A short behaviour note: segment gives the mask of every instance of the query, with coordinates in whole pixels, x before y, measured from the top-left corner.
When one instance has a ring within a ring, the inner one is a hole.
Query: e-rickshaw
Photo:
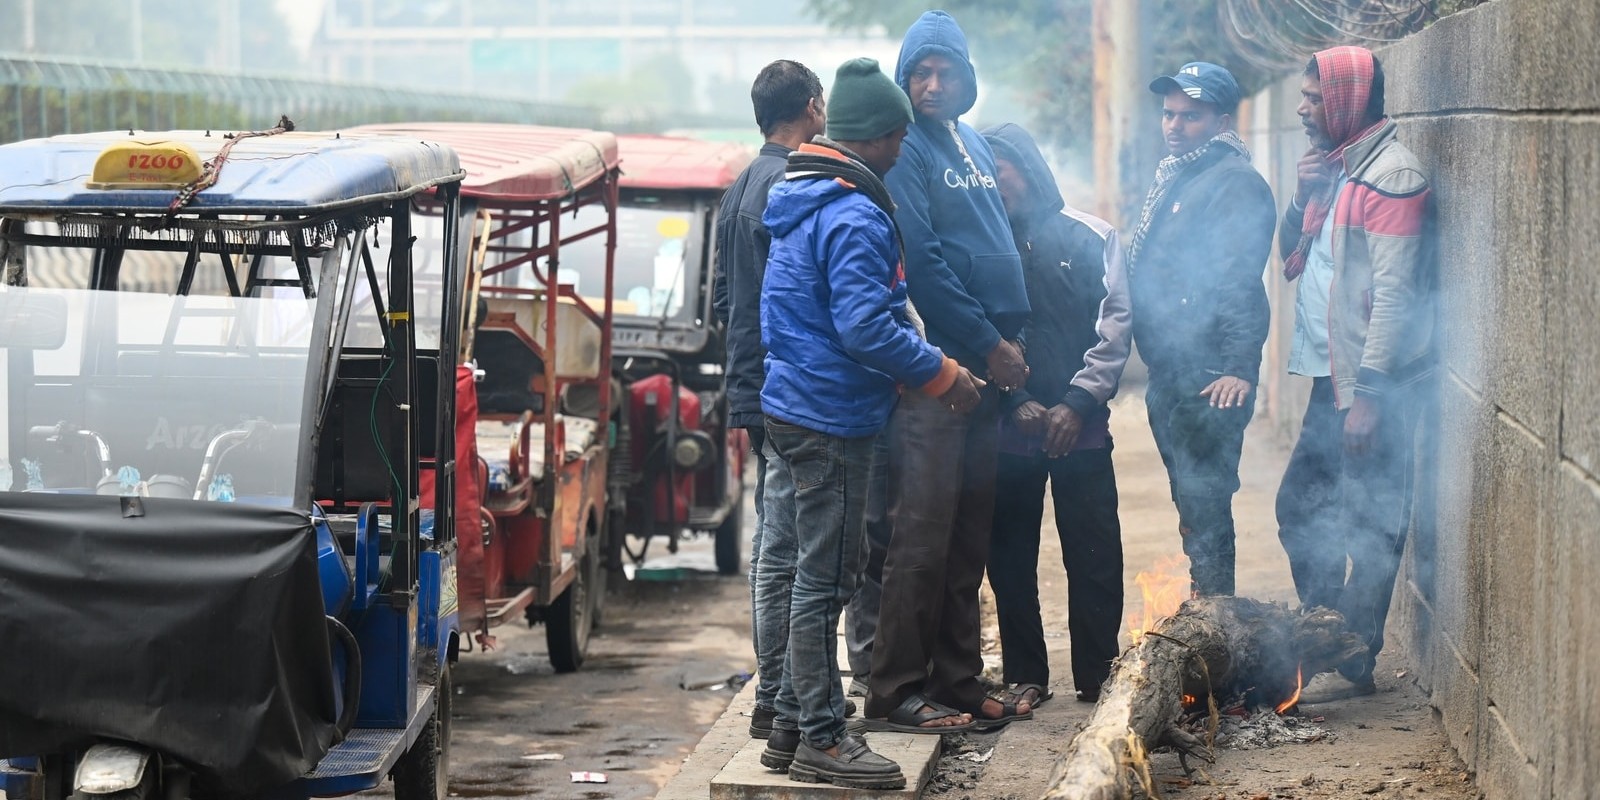
[[[727,427],[723,333],[712,310],[715,217],[719,199],[753,157],[751,149],[739,144],[662,136],[626,135],[619,137],[623,171],[617,220],[619,249],[616,266],[617,313],[613,336],[614,369],[622,385],[620,424],[612,465],[614,524],[612,563],[620,564],[624,555],[641,563],[652,537],[664,537],[674,553],[685,530],[714,534],[716,569],[730,575],[741,570],[743,475],[749,445],[744,430]],[[637,551],[627,545],[624,531],[642,540]]]
[[[275,130],[225,135],[208,131],[120,132],[60,136],[0,146],[0,450],[0,784],[11,799],[296,798],[350,794],[392,778],[399,800],[445,798],[452,663],[458,648],[453,520],[453,391],[461,284],[453,229],[461,169],[449,147],[409,139],[298,132],[284,119]],[[441,247],[413,248],[413,204],[424,192],[447,212]],[[441,488],[430,497],[419,488],[424,475]]]
[[[610,363],[613,304],[611,294],[618,170],[617,137],[607,132],[522,125],[462,123],[402,123],[357,129],[444,142],[457,151],[468,174],[461,186],[460,228],[469,238],[464,249],[469,263],[462,356],[476,366],[477,384],[469,367],[459,380],[458,447],[475,440],[476,453],[458,452],[458,462],[482,462],[474,478],[482,491],[459,499],[459,505],[482,505],[480,519],[458,519],[461,626],[487,640],[488,629],[520,614],[531,624],[544,622],[550,662],[559,673],[580,668],[606,592],[602,545],[606,531],[606,482],[613,402]],[[599,256],[592,272],[563,269],[564,248],[587,242]]]

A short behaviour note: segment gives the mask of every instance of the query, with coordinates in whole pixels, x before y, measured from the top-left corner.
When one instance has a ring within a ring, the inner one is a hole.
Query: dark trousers
[[[978,677],[983,668],[980,650],[979,591],[988,554],[993,516],[998,437],[998,401],[990,394],[972,415],[958,415],[936,399],[910,391],[902,399],[890,423],[889,507],[892,531],[884,566],[879,625],[873,651],[867,717],[882,718],[915,693],[967,712],[980,710],[985,694]]]
[[[867,501],[864,561],[857,592],[845,609],[845,634],[848,666],[854,678],[867,682],[870,676],[872,653],[879,620],[884,566],[891,530],[888,515],[887,491],[889,451],[888,436],[884,433],[874,441],[871,482]]]
[[[1219,376],[1208,373],[1174,376],[1152,372],[1145,397],[1152,434],[1168,472],[1173,498],[1180,518],[1180,533],[1185,554],[1189,557],[1192,590],[1199,595],[1232,595],[1235,587],[1235,531],[1231,499],[1240,487],[1239,468],[1245,430],[1254,411],[1255,393],[1252,389],[1241,408],[1217,409],[1198,393]]]
[[[1303,606],[1322,606],[1342,612],[1349,628],[1368,642],[1368,653],[1340,666],[1340,672],[1354,681],[1368,678],[1383,644],[1383,630],[1411,518],[1416,412],[1409,391],[1399,390],[1379,400],[1381,416],[1373,447],[1365,455],[1351,455],[1344,450],[1343,433],[1347,412],[1335,408],[1335,390],[1331,378],[1316,378],[1301,431],[1275,501],[1279,535],[1289,559],[1297,593]]]
[[[1118,654],[1118,636],[1123,605],[1122,556],[1116,480],[1109,447],[1072,452],[1056,460],[1040,454],[1025,456],[1001,453],[997,473],[995,510],[988,575],[996,600],[1006,682],[1048,685],[1050,676],[1038,589],[1038,558],[1047,479],[1054,503],[1055,524],[1068,581],[1067,592],[1073,685],[1084,692],[1096,692],[1109,675],[1110,663]]]

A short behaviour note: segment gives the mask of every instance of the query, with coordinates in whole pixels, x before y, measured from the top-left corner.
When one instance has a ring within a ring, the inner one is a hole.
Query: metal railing
[[[281,114],[289,116],[302,130],[331,129],[366,123],[413,121],[482,121],[599,128],[622,131],[650,129],[654,121],[638,114],[486,95],[414,90],[387,86],[335,83],[304,79],[177,69],[160,69],[65,59],[43,59],[0,53],[0,143],[64,133],[125,129],[206,129],[229,130],[271,127]]]

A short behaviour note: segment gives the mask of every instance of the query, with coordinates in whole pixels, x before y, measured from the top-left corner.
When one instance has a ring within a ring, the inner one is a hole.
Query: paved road
[[[737,687],[684,689],[720,682],[731,675],[754,670],[749,641],[748,591],[743,577],[719,577],[710,572],[713,559],[709,538],[686,543],[677,555],[669,555],[658,541],[647,564],[674,580],[634,580],[610,589],[602,626],[591,643],[588,662],[576,674],[556,675],[548,663],[542,627],[507,626],[493,630],[498,642],[494,651],[463,654],[452,675],[457,689],[450,771],[451,795],[464,798],[652,798],[726,707]],[[606,784],[573,784],[569,776],[574,771],[605,772]],[[754,530],[753,510],[747,505],[746,531]],[[560,761],[529,758],[543,754],[560,754]]]

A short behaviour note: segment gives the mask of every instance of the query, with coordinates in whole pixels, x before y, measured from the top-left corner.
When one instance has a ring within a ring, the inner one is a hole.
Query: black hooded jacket
[[[1269,186],[1240,151],[1215,143],[1201,159],[1180,175],[1160,203],[1129,273],[1135,316],[1135,340],[1154,380],[1205,381],[1225,374],[1257,384],[1270,313],[1263,277],[1276,225],[1276,208]]]
[[[1024,329],[1026,358],[1031,370],[1026,386],[1010,395],[1010,408],[1032,399],[1047,407],[1065,403],[1089,426],[1107,417],[1106,403],[1115,393],[1131,347],[1131,316],[1119,242],[1115,230],[1102,220],[1066,207],[1053,175],[1032,137],[1020,127],[1009,123],[986,129],[983,134],[998,158],[1014,164],[1026,179],[1030,192],[1026,209],[1009,210],[1014,240],[1022,258],[1025,283],[1032,313]]]

